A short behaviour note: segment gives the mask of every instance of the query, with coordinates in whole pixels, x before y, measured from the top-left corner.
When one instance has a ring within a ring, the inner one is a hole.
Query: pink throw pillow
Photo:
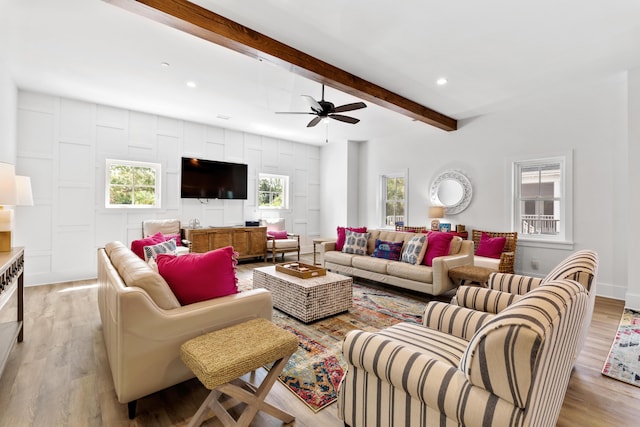
[[[506,237],[491,237],[487,234],[483,232],[481,236],[477,250],[475,255],[486,257],[498,259],[500,258],[506,243]]]
[[[176,244],[176,246],[182,246],[182,242],[181,235],[179,234],[170,234],[166,235],[163,235],[163,239],[164,237],[165,241],[174,240]]]
[[[453,239],[454,235],[450,233],[432,231],[427,234],[427,249],[423,261],[423,265],[432,266],[432,260],[436,257],[445,256],[449,254],[451,240]]]
[[[165,240],[161,232],[157,233],[144,239],[134,240],[131,243],[131,251],[135,253],[139,257],[144,260],[145,259],[144,252],[144,246],[153,246],[157,244],[165,242]]]
[[[357,233],[364,233],[368,230],[366,226],[360,227],[343,227],[337,226],[337,240],[335,246],[335,251],[342,251],[346,238],[346,229]]]
[[[268,231],[267,234],[268,236],[274,238],[272,239],[278,240],[287,239],[288,235],[286,230],[280,231],[274,230],[272,231]]]
[[[204,253],[191,253],[180,256],[161,254],[156,257],[159,273],[166,281],[181,305],[185,305],[227,295],[238,293],[236,271],[237,259],[232,246],[222,248]]]

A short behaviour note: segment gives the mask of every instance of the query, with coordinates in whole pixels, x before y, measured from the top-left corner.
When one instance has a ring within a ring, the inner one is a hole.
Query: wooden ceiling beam
[[[103,0],[135,13],[254,58],[268,61],[284,68],[291,72],[334,88],[354,96],[447,131],[457,130],[456,120],[374,84],[253,30],[197,5],[184,0]]]

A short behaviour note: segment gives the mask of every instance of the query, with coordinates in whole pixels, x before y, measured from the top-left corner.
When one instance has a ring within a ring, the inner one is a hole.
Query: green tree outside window
[[[382,222],[386,226],[393,226],[397,223],[406,221],[406,204],[405,183],[406,179],[404,175],[397,174],[399,175],[385,175],[381,176],[382,180],[382,188],[383,204],[384,208]]]
[[[107,197],[107,207],[160,207],[160,178],[160,165],[152,163],[134,162],[127,161],[107,160],[107,176],[108,182]]]
[[[258,207],[268,209],[284,209],[288,208],[288,176],[267,174],[259,174],[258,195]]]

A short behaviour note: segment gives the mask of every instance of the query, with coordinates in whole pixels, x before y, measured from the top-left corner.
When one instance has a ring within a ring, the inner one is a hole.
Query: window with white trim
[[[260,173],[259,175],[258,192],[258,207],[261,209],[289,209],[289,176],[272,174]]]
[[[571,155],[518,161],[513,162],[514,191],[513,222],[514,228],[519,234],[519,238],[532,240],[565,242],[571,240],[571,190],[572,183],[570,177],[572,176]]]
[[[382,213],[381,224],[385,227],[393,227],[397,224],[405,224],[406,219],[407,199],[407,193],[406,188],[407,178],[405,173],[381,174],[381,209]]]
[[[106,173],[105,206],[108,208],[161,208],[161,165],[157,163],[142,162],[106,159]]]

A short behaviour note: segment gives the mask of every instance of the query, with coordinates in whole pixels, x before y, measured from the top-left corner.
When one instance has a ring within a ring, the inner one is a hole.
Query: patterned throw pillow
[[[345,230],[345,244],[343,245],[342,252],[345,253],[360,255],[366,255],[367,251],[367,244],[370,234],[371,233],[366,232],[362,233],[354,232],[350,230]]]
[[[144,251],[145,261],[147,261],[151,258],[155,258],[159,254],[170,254],[175,255],[176,251],[176,243],[172,238],[171,240],[164,242],[151,246],[144,246]]]
[[[337,226],[337,238],[335,246],[335,251],[342,251],[345,242],[346,236],[346,230],[354,231],[355,232],[362,233],[367,232],[367,226],[357,227],[345,227]]]
[[[144,246],[151,246],[160,243],[164,242],[166,240],[163,236],[161,232],[159,232],[143,239],[133,240],[131,243],[131,250],[139,257],[144,260],[145,259],[144,254]]]
[[[427,238],[426,234],[420,234],[422,235],[417,235],[411,238],[409,242],[405,246],[402,253],[401,260],[403,262],[418,265],[422,262],[427,248]]]
[[[371,256],[373,257],[380,258],[397,261],[399,260],[402,252],[403,242],[396,242],[382,241],[376,238],[375,249]]]

